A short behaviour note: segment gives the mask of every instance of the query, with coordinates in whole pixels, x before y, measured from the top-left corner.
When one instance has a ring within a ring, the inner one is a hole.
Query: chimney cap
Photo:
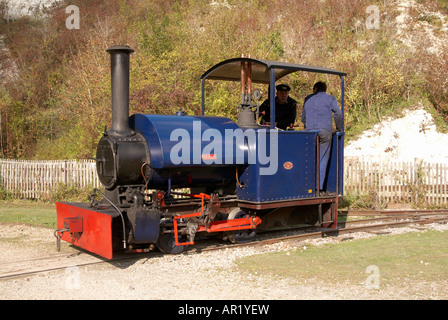
[[[127,45],[115,45],[110,47],[106,50],[109,53],[116,51],[123,51],[129,53],[131,53],[135,51]]]

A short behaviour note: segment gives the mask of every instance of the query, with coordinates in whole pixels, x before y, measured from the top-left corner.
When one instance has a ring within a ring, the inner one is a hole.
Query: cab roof
[[[291,73],[298,71],[332,74],[345,77],[346,73],[332,69],[315,66],[289,63],[266,60],[247,58],[234,58],[232,59],[225,60],[215,65],[206,71],[201,77],[202,80],[208,79],[215,80],[240,81],[241,77],[241,62],[245,61],[252,62],[252,82],[270,84],[270,70],[274,69],[276,81],[285,76]]]

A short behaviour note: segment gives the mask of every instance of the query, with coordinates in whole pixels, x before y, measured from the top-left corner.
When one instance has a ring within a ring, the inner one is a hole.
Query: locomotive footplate
[[[339,196],[332,196],[330,197],[308,198],[302,199],[278,201],[266,202],[261,202],[263,203],[238,200],[238,206],[247,210],[254,210],[260,213],[263,223],[259,226],[258,230],[264,230],[277,227],[285,227],[293,225],[302,224],[312,225],[322,227],[336,229],[338,217],[338,206]]]
[[[313,205],[329,203],[335,203],[339,200],[337,196],[331,196],[333,197],[309,198],[303,198],[291,200],[270,201],[260,202],[248,201],[242,200],[238,200],[238,206],[245,208],[257,210],[271,209],[275,208],[296,206]]]

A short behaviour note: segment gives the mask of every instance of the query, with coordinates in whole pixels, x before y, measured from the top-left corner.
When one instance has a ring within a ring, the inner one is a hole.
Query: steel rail
[[[448,209],[405,209],[401,210],[339,210],[339,216],[364,216],[385,215],[389,215],[410,214],[414,214],[418,215],[423,214],[448,214]]]

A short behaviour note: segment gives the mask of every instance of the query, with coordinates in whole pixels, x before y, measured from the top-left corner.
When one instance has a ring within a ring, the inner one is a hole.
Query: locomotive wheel
[[[176,247],[175,242],[174,233],[165,233],[160,235],[158,240],[156,244],[160,251],[167,254],[179,254],[183,252],[186,249],[187,245],[177,246]],[[184,241],[181,238],[180,241]]]
[[[255,237],[256,233],[255,230],[251,229],[246,229],[248,230],[238,230],[226,232],[226,234],[230,242],[237,244],[238,243],[246,243],[252,241]],[[239,208],[234,208],[229,214],[227,220],[237,219],[244,218],[248,216],[246,212],[245,212]]]

